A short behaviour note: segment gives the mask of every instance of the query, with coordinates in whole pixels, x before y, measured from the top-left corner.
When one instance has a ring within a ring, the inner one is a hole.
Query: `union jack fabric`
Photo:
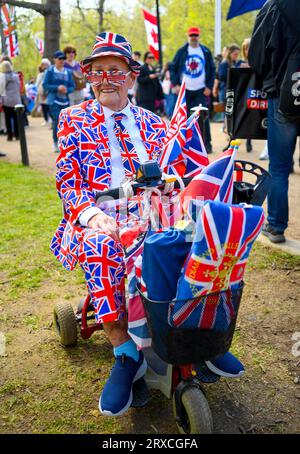
[[[131,138],[122,121],[126,115],[121,113],[119,114],[115,114],[113,115],[115,123],[114,131],[119,143],[121,152],[122,161],[126,176],[131,176],[135,174],[140,165],[140,161],[139,161],[137,153],[132,142]]]
[[[163,169],[168,166],[171,162],[175,162],[181,154],[183,148],[186,143],[187,115],[187,111],[185,89],[185,81],[183,81],[180,90],[174,110],[174,112],[170,123],[168,129],[164,145],[163,150],[160,156],[159,163],[161,168]]]
[[[18,38],[16,30],[15,21],[15,7],[5,4],[1,8],[1,17],[3,25],[3,30],[5,41],[6,50],[9,57],[13,58],[20,54],[19,49]],[[4,49],[1,50],[4,52]]]
[[[103,111],[99,103],[93,99],[61,111],[58,128],[58,142],[60,149],[60,154],[57,159],[57,187],[58,193],[63,202],[65,213],[64,217],[51,243],[51,249],[55,255],[67,269],[73,269],[77,262],[78,245],[82,239],[83,228],[77,222],[81,213],[88,208],[96,206],[95,197],[96,192],[108,189],[111,183],[111,164],[109,142]],[[131,109],[134,116],[149,158],[157,160],[160,154],[167,125],[157,116],[151,112],[142,109],[136,106],[131,105]],[[136,204],[132,203],[131,211],[136,211]]]
[[[87,73],[90,69],[92,59],[102,56],[110,55],[125,59],[134,73],[138,74],[142,65],[132,59],[132,49],[131,45],[127,39],[123,36],[112,32],[104,32],[96,36],[96,38],[91,55],[80,62],[81,70],[83,73]]]
[[[186,142],[182,150],[182,154],[183,158],[187,161],[185,172],[185,177],[192,178],[196,175],[200,173],[204,168],[208,166],[209,162],[208,156],[205,147],[203,140],[202,135],[198,121],[198,115],[193,114],[189,117],[187,121]]]
[[[37,49],[39,51],[40,55],[43,55],[44,53],[44,41],[43,39],[38,37],[34,37],[34,41]]]
[[[169,317],[169,323],[174,326],[212,328],[216,325],[220,326],[223,321],[226,326],[232,315],[231,300],[225,292],[224,297],[214,296],[205,300],[190,300],[196,297],[235,288],[239,286],[243,277],[248,257],[254,242],[263,227],[264,215],[262,207],[246,205],[242,206],[232,205],[214,201],[206,201],[197,222],[195,238],[191,250],[184,266],[182,274],[178,282],[176,300],[186,300],[185,302],[176,301],[170,306]]]
[[[236,148],[232,148],[220,155],[222,156],[202,169],[201,173],[197,174],[183,191],[180,195],[181,204],[183,211],[189,211],[192,205],[190,201],[197,201],[216,200],[228,203],[232,203],[234,170],[234,160],[236,153]]]
[[[93,305],[96,319],[98,323],[109,322],[122,319],[126,316],[125,293],[125,268],[123,256],[123,250],[121,244],[115,241],[110,237],[99,231],[90,229],[86,229],[79,247],[78,256],[79,263],[84,271],[87,284]]]
[[[163,168],[168,165],[170,166],[168,173],[174,173],[180,176],[193,177],[199,173],[205,167],[209,164],[209,162],[198,121],[199,114],[194,114],[187,118],[187,111],[185,91],[185,81],[183,81],[171,121],[169,125],[168,130],[160,160],[160,166]]]

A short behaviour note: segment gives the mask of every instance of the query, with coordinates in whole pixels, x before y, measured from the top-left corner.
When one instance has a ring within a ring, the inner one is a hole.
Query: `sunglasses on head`
[[[106,71],[99,70],[95,71],[89,71],[86,76],[89,83],[93,86],[97,86],[102,84],[105,78],[109,84],[117,86],[120,86],[124,84],[127,77],[131,72],[132,71],[130,71],[126,73],[120,70],[116,70]]]
[[[146,58],[150,59],[154,59],[154,56],[149,56]]]

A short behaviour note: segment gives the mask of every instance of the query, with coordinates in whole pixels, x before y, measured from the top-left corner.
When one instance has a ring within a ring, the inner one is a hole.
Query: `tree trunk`
[[[61,13],[60,8],[60,0],[47,0],[47,6],[51,6],[50,12],[47,12],[44,17],[45,21],[45,25],[44,40],[45,42],[44,57],[52,59],[55,51],[59,50],[60,46],[60,36],[61,32],[60,17]]]
[[[45,22],[44,38],[45,44],[44,57],[51,59],[55,51],[59,49],[60,45],[60,35],[61,31],[60,20],[61,15],[60,6],[60,0],[46,0],[41,3],[29,2],[18,0],[0,0],[0,6],[4,3],[28,9],[32,9],[38,12],[44,16]]]
[[[104,20],[104,8],[105,0],[99,0],[98,12],[99,14],[99,33],[102,33],[104,30],[103,26]]]

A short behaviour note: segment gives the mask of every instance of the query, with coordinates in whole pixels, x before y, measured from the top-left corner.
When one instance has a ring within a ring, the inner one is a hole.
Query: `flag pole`
[[[158,34],[159,53],[159,62],[160,70],[164,69],[163,68],[163,62],[162,47],[161,30],[160,23],[159,4],[159,0],[156,0],[156,14],[157,18]]]

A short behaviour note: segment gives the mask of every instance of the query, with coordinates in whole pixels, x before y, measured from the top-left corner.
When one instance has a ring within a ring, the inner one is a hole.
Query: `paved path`
[[[47,173],[53,175],[55,174],[55,159],[57,155],[53,151],[52,147],[51,132],[48,127],[41,126],[42,118],[30,118],[30,127],[26,128],[26,132],[29,154],[30,165]],[[300,251],[300,168],[298,164],[299,150],[298,145],[295,155],[295,173],[290,176],[290,189],[289,193],[290,209],[290,218],[289,227],[286,232],[287,237],[294,242],[283,246],[284,251],[291,246],[294,251]],[[7,153],[7,157],[1,158],[10,162],[21,162],[21,158],[19,142],[7,142],[5,136],[0,136],[0,151]],[[264,141],[253,141],[253,150],[250,154],[245,151],[245,142],[242,143],[239,152],[239,158],[249,160],[258,163],[267,169],[268,161],[258,161],[259,155],[264,146]],[[214,152],[209,159],[216,159],[224,147],[225,141],[225,137],[221,130],[221,123],[212,123],[213,146]],[[271,244],[266,238],[267,243]]]

